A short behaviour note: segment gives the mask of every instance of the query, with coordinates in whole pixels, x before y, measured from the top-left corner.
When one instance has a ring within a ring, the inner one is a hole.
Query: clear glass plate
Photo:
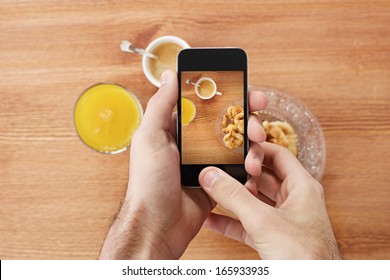
[[[326,150],[325,141],[322,129],[317,119],[304,103],[297,99],[284,93],[271,89],[258,88],[268,96],[268,106],[263,110],[258,111],[258,115],[264,120],[273,121],[278,120],[288,122],[294,129],[297,136],[297,145],[298,151],[297,158],[305,168],[317,181],[321,180],[324,172],[326,161]]]

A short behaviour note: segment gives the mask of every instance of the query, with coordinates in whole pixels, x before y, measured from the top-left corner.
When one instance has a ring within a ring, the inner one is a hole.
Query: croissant
[[[226,146],[232,149],[236,148],[242,145],[244,141],[244,138],[242,134],[238,133],[237,133],[232,130],[227,134],[224,136],[223,140]]]
[[[274,143],[278,144],[287,148],[297,157],[297,136],[292,126],[286,122],[278,121],[269,122],[267,121],[263,121],[263,127],[266,133],[267,138],[266,139],[267,142]]]
[[[221,129],[224,134],[223,141],[226,146],[232,149],[238,148],[243,145],[244,141],[244,111],[242,106],[233,105],[228,108],[223,116],[222,124]]]

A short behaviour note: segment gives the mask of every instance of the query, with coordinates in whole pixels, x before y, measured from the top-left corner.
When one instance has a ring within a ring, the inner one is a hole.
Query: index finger
[[[290,175],[299,176],[306,176],[310,174],[306,170],[294,155],[286,148],[280,146],[280,145],[267,142],[264,142],[260,144],[262,146],[264,154],[264,159],[263,164],[268,167],[272,169],[279,178],[283,181],[286,177]]]
[[[262,92],[260,90],[254,89],[249,89],[248,94],[248,102],[249,112],[255,112],[264,109],[267,105],[268,101],[266,95]]]

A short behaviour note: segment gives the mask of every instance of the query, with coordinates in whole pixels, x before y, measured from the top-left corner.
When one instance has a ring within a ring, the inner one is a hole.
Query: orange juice
[[[196,113],[196,108],[193,102],[187,98],[183,97],[181,99],[181,122],[183,126],[187,125],[192,122],[195,117]]]
[[[130,144],[134,133],[139,126],[142,118],[142,108],[135,96],[119,85],[113,84],[98,84],[89,88],[82,94],[78,100],[74,110],[74,125],[82,141],[95,150],[105,153],[113,153],[125,150]]]

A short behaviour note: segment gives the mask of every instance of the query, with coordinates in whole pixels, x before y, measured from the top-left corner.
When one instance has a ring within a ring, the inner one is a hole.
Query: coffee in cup
[[[214,80],[210,78],[206,77],[203,77],[196,82],[195,87],[195,91],[198,97],[202,99],[206,100],[210,99],[216,95],[221,95],[223,94],[217,91],[217,86]]]
[[[159,58],[157,59],[146,56],[143,56],[142,63],[144,73],[148,80],[157,87],[161,86],[160,78],[162,73],[167,69],[171,69],[177,72],[177,57],[179,52],[183,49],[191,47],[183,40],[175,36],[165,36],[157,38],[153,41],[147,46],[146,51],[153,54]]]

